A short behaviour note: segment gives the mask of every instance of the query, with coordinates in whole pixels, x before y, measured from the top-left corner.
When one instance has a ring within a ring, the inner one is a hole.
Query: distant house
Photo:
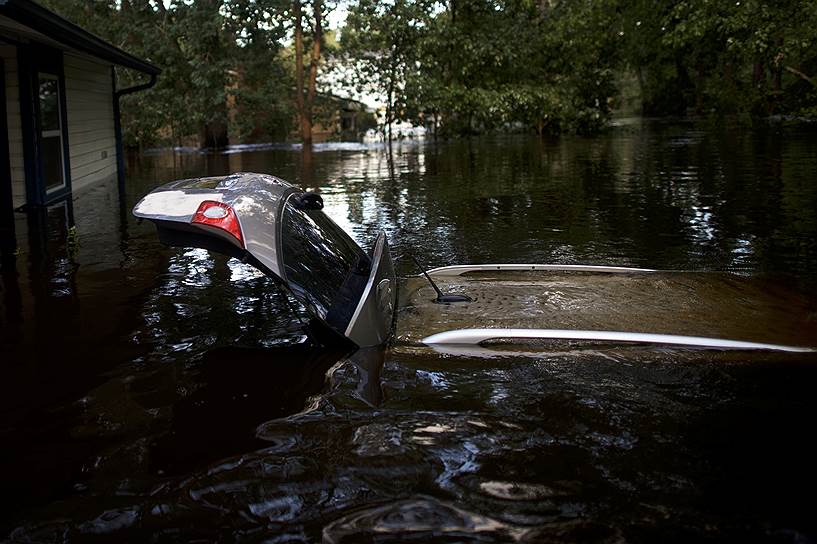
[[[341,97],[330,93],[318,93],[316,104],[316,114],[312,132],[314,142],[320,142],[332,139],[339,139],[343,141],[351,141],[360,140],[367,130],[376,126],[375,112],[364,103],[355,99]]]
[[[369,107],[363,102],[355,100],[340,98],[337,108],[338,123],[336,128],[342,140],[355,139],[360,139],[367,130],[376,127],[376,118],[374,109]]]
[[[0,0],[0,219],[9,217],[12,209],[49,204],[70,195],[75,190],[122,175],[124,166],[119,119],[119,97],[152,86],[160,69],[123,51],[29,0]],[[125,89],[116,89],[115,65],[139,71],[150,77],[148,83]]]

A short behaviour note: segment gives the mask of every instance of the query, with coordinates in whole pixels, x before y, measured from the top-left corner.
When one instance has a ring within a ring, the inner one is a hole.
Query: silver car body
[[[370,257],[319,209],[302,209],[294,204],[303,191],[274,176],[251,173],[238,173],[226,176],[180,180],[158,187],[138,202],[133,211],[135,216],[155,222],[162,241],[170,245],[205,247],[248,261],[270,276],[280,280],[315,317],[360,347],[380,346],[391,338],[396,300],[396,282],[386,235],[382,232]],[[222,203],[232,210],[240,228],[242,240],[219,228],[194,222],[197,212],[205,201]],[[314,270],[319,265],[326,269]]]

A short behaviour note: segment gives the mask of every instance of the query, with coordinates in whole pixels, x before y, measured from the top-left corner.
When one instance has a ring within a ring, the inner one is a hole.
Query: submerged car
[[[322,211],[323,202],[319,194],[306,192],[272,175],[238,172],[227,176],[181,180],[159,187],[140,200],[133,210],[134,216],[155,222],[161,242],[173,246],[199,247],[233,256],[260,269],[293,295],[332,339],[365,348],[387,345],[429,346],[443,353],[493,356],[498,354],[535,352],[575,343],[603,346],[637,345],[728,350],[759,350],[810,353],[817,334],[817,321],[808,305],[792,293],[772,292],[763,282],[730,276],[609,266],[530,264],[457,265],[433,269],[401,282],[398,304],[398,284],[386,234],[381,232],[368,253]]]

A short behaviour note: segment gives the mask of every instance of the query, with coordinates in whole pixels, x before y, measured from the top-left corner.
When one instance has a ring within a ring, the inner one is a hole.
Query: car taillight
[[[201,203],[191,221],[192,224],[208,225],[222,230],[233,236],[239,243],[242,248],[245,248],[242,231],[237,217],[233,209],[228,205],[221,202],[208,200]]]

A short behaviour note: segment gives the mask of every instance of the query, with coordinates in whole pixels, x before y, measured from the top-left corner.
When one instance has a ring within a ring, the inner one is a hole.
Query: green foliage
[[[224,131],[229,124],[232,139],[241,140],[286,135],[292,117],[291,96],[292,76],[282,56],[281,40],[286,32],[288,2],[280,0],[200,0],[195,2],[132,0],[93,2],[82,0],[48,0],[43,3],[54,11],[136,56],[148,60],[163,70],[154,89],[122,97],[122,115],[125,144],[132,147],[163,143],[179,144],[213,131]],[[145,75],[117,68],[118,88],[145,82]]]
[[[535,3],[523,0],[458,0],[445,3],[419,0],[394,0],[387,2],[360,0],[352,6],[342,37],[344,49],[357,64],[356,82],[379,90],[388,100],[387,120],[424,117],[438,122],[443,133],[467,133],[499,128],[524,127],[542,132],[576,131],[583,132],[596,130],[604,124],[609,113],[608,100],[613,93],[612,42],[604,29],[609,23],[605,3],[545,2]]]
[[[636,81],[643,113],[653,115],[696,113],[817,116],[817,1],[801,0],[590,0],[347,0],[348,17],[337,41],[334,32],[322,32],[322,50],[338,65],[347,89],[379,95],[386,103],[386,121],[410,120],[435,125],[441,134],[462,134],[499,129],[520,129],[542,133],[598,131],[606,124],[617,96],[616,81]],[[293,130],[295,82],[293,51],[285,46],[292,35],[292,2],[288,0],[43,0],[46,6],[124,49],[164,69],[154,89],[123,97],[122,109],[126,144],[134,146],[189,142],[194,136],[204,143],[228,135],[233,142],[283,139]],[[117,69],[119,89],[145,81],[145,75]],[[328,123],[337,113],[331,100],[316,105],[315,117]],[[304,0],[306,28],[313,22],[310,3]],[[307,31],[304,46],[307,51],[312,38]],[[334,8],[323,3],[324,12]]]
[[[684,0],[679,2],[628,4],[622,14],[622,21],[642,20],[644,24],[632,33],[625,46],[625,59],[631,67],[646,74],[643,91],[646,109],[662,114],[668,108],[661,101],[661,93],[680,94],[678,103],[697,112],[738,113],[748,112],[760,115],[784,112],[792,113],[814,102],[807,97],[809,84],[807,80],[793,73],[790,69],[812,76],[817,75],[817,4],[810,0],[782,0],[772,3],[755,0],[728,1]]]
[[[563,0],[450,0],[443,2],[413,0],[355,1],[341,39],[346,53],[358,65],[354,84],[377,89],[388,98],[390,119],[426,117],[437,120],[443,133],[468,133],[506,127],[521,127],[544,132],[591,132],[604,126],[616,95],[616,73],[634,73],[645,114],[655,115],[698,113],[784,113],[812,116],[817,106],[817,3],[812,0],[783,0],[771,4],[757,0],[597,0],[589,3]]]
[[[347,84],[358,92],[372,92],[383,96],[387,104],[386,119],[387,125],[406,116],[411,103],[407,98],[405,84],[412,74],[420,60],[418,47],[428,39],[428,26],[437,3],[433,0],[396,0],[384,2],[375,0],[360,0],[350,8],[343,34],[340,54],[351,69],[352,79]]]

